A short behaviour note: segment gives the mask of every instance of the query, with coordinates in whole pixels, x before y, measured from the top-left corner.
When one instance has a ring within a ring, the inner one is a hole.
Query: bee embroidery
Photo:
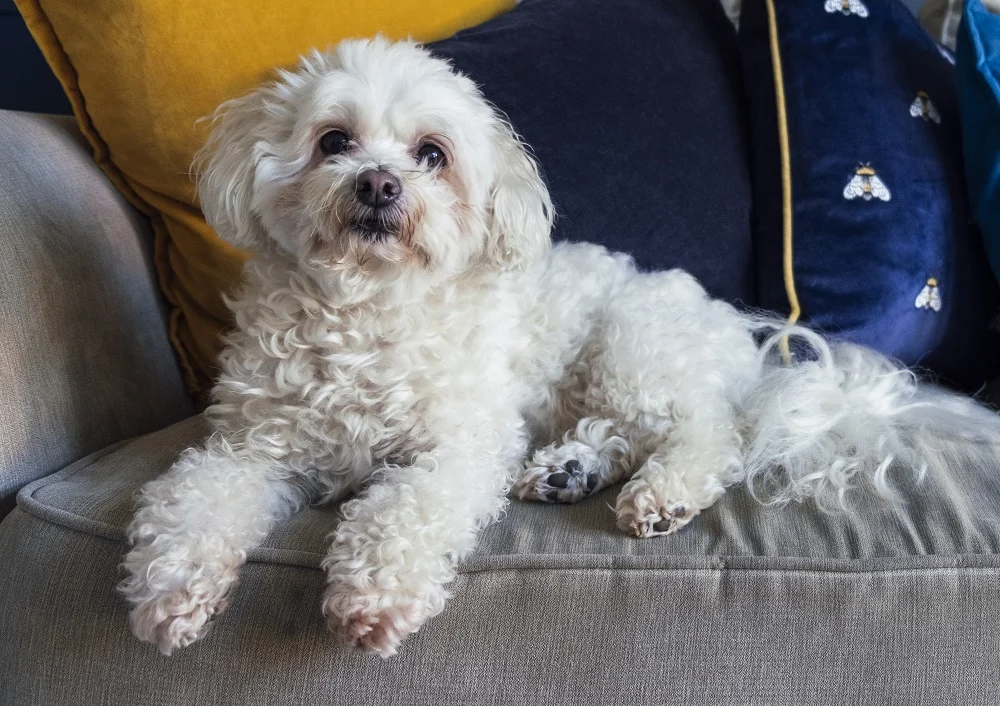
[[[932,121],[937,124],[941,124],[941,117],[937,110],[931,101],[927,93],[923,91],[918,91],[915,99],[911,104],[909,109],[910,115],[916,118],[923,118],[924,121]]]
[[[868,164],[859,166],[856,170],[855,174],[844,188],[843,195],[845,199],[852,200],[857,197],[862,197],[865,201],[869,201],[874,197],[887,202],[891,199],[891,193],[884,183],[877,175],[876,171]]]
[[[826,0],[825,5],[825,10],[829,13],[841,12],[844,16],[853,14],[863,18],[868,17],[868,10],[862,0]]]
[[[915,303],[915,307],[919,309],[932,310],[936,312],[940,311],[942,307],[942,303],[936,278],[930,277],[916,298]]]

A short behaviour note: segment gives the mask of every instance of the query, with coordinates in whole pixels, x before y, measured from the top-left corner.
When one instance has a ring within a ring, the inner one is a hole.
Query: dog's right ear
[[[258,250],[266,243],[266,231],[253,207],[255,178],[258,164],[266,152],[262,129],[265,112],[265,98],[261,89],[242,97],[228,101],[219,106],[212,118],[213,129],[206,143],[196,154],[193,168],[197,179],[200,204],[207,221],[222,239],[240,248]]]
[[[491,195],[489,227],[490,237],[487,249],[487,257],[504,268],[522,267],[540,258],[550,248],[554,209],[549,192],[542,178],[537,164],[525,145],[502,116],[498,116],[496,124],[499,174]]]

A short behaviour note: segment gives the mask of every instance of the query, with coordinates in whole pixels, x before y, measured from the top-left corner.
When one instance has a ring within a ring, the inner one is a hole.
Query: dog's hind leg
[[[628,441],[615,433],[614,424],[611,420],[589,417],[580,420],[575,429],[567,433],[562,440],[537,450],[515,480],[512,491],[519,499],[555,503],[574,503],[621,480],[630,471],[631,457]]]
[[[635,473],[622,490],[616,504],[617,523],[622,530],[642,537],[675,533],[700,511],[712,505],[738,477],[743,464],[743,442],[738,416],[741,394],[756,374],[756,347],[744,320],[730,305],[709,299],[693,277],[678,271],[640,275],[609,302],[603,337],[597,342],[588,409],[610,410],[606,415],[620,420],[616,428],[630,443]]]
[[[731,482],[726,471],[738,465],[738,447],[729,447],[729,454],[723,446],[697,448],[689,443],[681,447],[666,444],[651,455],[619,493],[615,506],[618,527],[623,531],[641,537],[648,537],[673,534],[690,522],[698,513],[714,504]]]
[[[669,428],[619,494],[615,509],[618,527],[628,533],[643,537],[671,534],[682,528],[701,511],[715,503],[729,485],[736,481],[743,465],[743,442],[737,420],[737,411],[720,379],[708,370],[693,370],[691,375],[681,377],[673,391],[672,420]]]

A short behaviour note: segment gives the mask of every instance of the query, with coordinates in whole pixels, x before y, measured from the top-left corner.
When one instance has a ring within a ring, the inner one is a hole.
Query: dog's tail
[[[962,464],[996,468],[1000,459],[1000,416],[974,400],[919,381],[913,372],[869,349],[850,344],[831,344],[811,330],[796,326],[781,328],[765,325],[774,332],[760,349],[760,374],[742,402],[748,442],[743,475],[755,497],[765,502],[777,503],[814,498],[823,507],[843,506],[849,490],[867,485],[888,499],[899,499],[893,487],[906,473],[918,480],[925,474]],[[776,350],[786,336],[812,349],[808,360],[788,365],[777,359]]]

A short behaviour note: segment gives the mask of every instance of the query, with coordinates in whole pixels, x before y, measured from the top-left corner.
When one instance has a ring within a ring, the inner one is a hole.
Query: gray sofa
[[[905,509],[897,511],[861,495],[850,513],[823,514],[810,505],[764,508],[737,488],[676,537],[642,540],[622,536],[613,526],[609,492],[569,508],[513,503],[505,519],[485,532],[480,550],[462,564],[450,605],[387,661],[352,649],[326,630],[319,613],[324,537],[337,522],[336,508],[311,508],[281,526],[252,554],[230,607],[206,639],[168,659],[130,635],[125,604],[114,592],[133,495],[140,484],[164,471],[179,451],[203,438],[205,425],[191,410],[165,332],[165,313],[152,273],[150,231],[96,168],[68,120],[0,111],[0,509],[0,705],[59,705],[456,704],[810,704],[998,704],[1000,692],[1000,470],[960,467],[907,492]]]

